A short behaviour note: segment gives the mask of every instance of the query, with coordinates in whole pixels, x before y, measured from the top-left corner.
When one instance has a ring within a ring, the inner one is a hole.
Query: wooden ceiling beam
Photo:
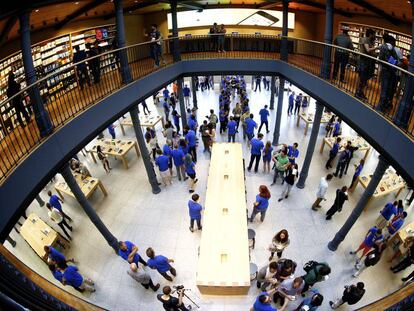
[[[55,27],[56,30],[60,29],[74,19],[91,10],[100,5],[104,3],[102,0],[95,0],[81,7],[72,13],[68,15],[61,21],[56,24]]]
[[[324,10],[326,9],[326,5],[321,3],[309,0],[294,0],[290,2],[294,3],[301,4],[317,8]],[[334,13],[342,16],[350,18],[353,17],[353,13],[352,15],[351,13],[340,9],[334,8]]]
[[[7,36],[17,21],[18,18],[17,15],[13,15],[15,16],[11,16],[7,21],[0,34],[0,46],[7,38]]]
[[[397,18],[389,14],[383,10],[379,8],[364,0],[347,0],[350,2],[366,9],[374,13],[379,16],[384,18],[391,23],[395,25],[400,25],[401,21]]]

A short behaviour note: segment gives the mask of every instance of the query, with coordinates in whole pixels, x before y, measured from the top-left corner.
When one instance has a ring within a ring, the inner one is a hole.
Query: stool
[[[258,270],[258,266],[255,264],[251,262],[250,265],[250,279],[251,283],[253,281],[257,278]]]
[[[248,229],[248,237],[249,245],[249,249],[254,249],[255,247],[255,238],[256,232],[252,229]]]

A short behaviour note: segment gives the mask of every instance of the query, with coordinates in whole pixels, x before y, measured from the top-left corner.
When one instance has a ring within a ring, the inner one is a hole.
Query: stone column
[[[141,127],[138,112],[138,103],[130,110],[130,114],[132,121],[135,133],[139,148],[140,148],[141,154],[148,178],[150,185],[151,185],[153,194],[157,194],[161,192],[155,172],[150,157]]]
[[[39,193],[35,198],[41,208],[42,207],[46,204],[45,203],[41,197]]]
[[[303,189],[305,186],[305,182],[307,178],[309,170],[312,160],[319,132],[321,120],[323,112],[323,105],[316,101],[316,110],[312,127],[312,129],[303,165],[301,170],[299,179],[296,185],[298,188]]]
[[[21,49],[27,86],[34,84],[37,80],[35,68],[33,62],[31,47],[30,28],[30,11],[26,10],[19,14],[20,29]],[[42,138],[53,132],[53,126],[50,117],[44,106],[40,93],[38,85],[33,85],[28,91],[33,109],[36,123]]]
[[[115,251],[117,254],[118,250],[118,241],[116,237],[112,234],[99,217],[83,193],[71,171],[68,162],[63,167],[60,172],[68,186],[72,192],[78,202],[89,218],[108,243]]]
[[[183,128],[187,125],[187,121],[186,110],[184,101],[183,90],[183,78],[181,77],[177,79],[177,88],[179,99],[180,109],[180,113],[182,121]]]
[[[285,82],[284,78],[280,77],[279,80],[280,84],[279,87],[278,102],[276,114],[274,132],[272,145],[276,146],[279,144],[280,130],[281,117],[283,108],[283,106],[284,90]]]
[[[280,54],[281,56],[281,60],[287,61],[288,59],[288,38],[287,40],[288,32],[288,16],[289,0],[283,0],[283,10],[282,29],[282,35],[283,37],[281,41],[281,50]]]
[[[270,103],[270,107],[269,105],[270,110],[273,110],[274,108],[274,100],[276,88],[275,85],[275,76],[271,76],[271,86]]]
[[[191,77],[191,88],[193,104],[193,108],[198,109],[197,99],[196,88],[196,82],[195,77]]]
[[[172,35],[174,39],[173,40],[173,56],[174,62],[177,62],[181,60],[179,45],[178,34],[177,12],[177,0],[171,0],[170,3],[171,12],[172,26]]]
[[[360,216],[369,200],[374,193],[382,178],[389,165],[381,155],[379,157],[379,161],[375,170],[368,185],[357,204],[350,215],[345,223],[337,233],[333,239],[328,244],[328,248],[332,251],[336,251],[340,243],[344,240],[346,236]]]
[[[125,34],[123,7],[122,0],[114,0],[115,11],[116,27],[116,37],[119,49],[125,47],[125,41],[126,43]],[[131,83],[132,79],[131,72],[129,67],[128,60],[127,51],[124,49],[117,52],[120,60],[121,72],[122,82],[125,84]]]
[[[326,0],[326,8],[325,27],[324,42],[327,44],[332,44],[333,30],[334,5],[334,0]],[[325,79],[330,79],[331,63],[331,58],[332,46],[324,46],[323,55],[323,59],[321,67],[321,77]]]

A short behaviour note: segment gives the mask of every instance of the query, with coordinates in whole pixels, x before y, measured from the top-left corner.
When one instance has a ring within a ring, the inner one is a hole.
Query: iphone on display
[[[260,10],[249,16],[237,23],[237,25],[246,25],[265,26],[270,26],[278,22],[279,20],[278,18],[270,14]]]

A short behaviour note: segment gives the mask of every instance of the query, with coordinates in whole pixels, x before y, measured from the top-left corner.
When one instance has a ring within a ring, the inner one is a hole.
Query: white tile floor
[[[132,240],[144,254],[147,247],[152,246],[156,252],[175,259],[175,266],[179,274],[173,284],[183,284],[192,290],[189,294],[200,304],[203,310],[248,310],[258,292],[254,283],[247,296],[222,297],[200,295],[195,284],[196,269],[200,232],[191,233],[188,229],[187,201],[189,197],[187,185],[174,178],[174,184],[157,195],[152,195],[141,158],[137,159],[133,151],[128,156],[130,168],[125,170],[119,160],[109,159],[113,170],[107,175],[99,164],[94,164],[90,158],[79,155],[82,161],[90,168],[92,175],[101,179],[109,194],[105,198],[99,190],[89,199],[103,221],[119,240]],[[271,187],[272,201],[264,223],[256,222],[248,226],[256,230],[256,247],[252,254],[252,259],[260,268],[268,263],[267,248],[275,231],[285,228],[291,233],[291,244],[283,255],[298,262],[297,276],[303,274],[302,266],[309,260],[327,261],[332,268],[331,278],[323,283],[319,283],[315,286],[326,298],[320,310],[329,310],[328,302],[342,293],[343,285],[356,281],[351,277],[354,259],[348,252],[359,245],[366,231],[373,223],[379,210],[387,200],[394,200],[392,196],[374,201],[367,212],[362,215],[338,250],[334,252],[327,250],[327,244],[344,222],[357,202],[362,192],[358,187],[341,213],[335,215],[331,223],[325,220],[324,213],[331,205],[336,188],[349,184],[353,169],[342,179],[334,179],[328,193],[328,201],[324,203],[321,211],[315,213],[310,209],[320,177],[327,173],[324,167],[328,151],[321,155],[318,150],[325,130],[322,126],[306,187],[303,191],[295,187],[288,200],[277,202],[281,189],[279,184]],[[63,208],[74,220],[73,243],[66,255],[75,258],[82,273],[96,281],[97,292],[83,297],[89,301],[110,310],[163,310],[152,291],[146,291],[126,274],[128,264],[115,254],[88,219],[74,199],[67,197]],[[387,260],[391,255],[387,252],[381,262],[374,268],[367,270],[358,278],[366,283],[367,292],[361,302],[353,307],[341,306],[342,310],[351,310],[376,300],[394,291],[402,285],[400,278],[410,271],[394,275],[390,272]],[[6,246],[22,261],[41,275],[57,284],[46,266],[21,237],[14,231],[10,234],[18,243],[14,249],[6,242]],[[295,118],[286,116],[286,94],[282,120],[280,141],[289,143],[298,142],[300,151],[299,168],[303,161],[310,132],[305,138],[303,124],[297,129]],[[218,109],[217,84],[215,91],[198,92],[198,121],[202,121],[210,108]],[[260,183],[270,185],[272,175],[247,173],[246,185],[249,212]],[[206,174],[209,164],[209,156],[202,153],[201,145],[198,151],[199,159],[196,168],[199,180],[197,190],[203,203],[207,181]],[[270,93],[266,91],[254,93],[249,90],[251,108],[257,119],[259,109],[269,102]],[[379,155],[375,152],[370,152],[364,173],[373,172]],[[28,212],[34,212],[44,219],[48,220],[45,208],[40,208],[35,201],[28,207]],[[164,285],[169,284],[155,272],[151,271],[154,280]],[[134,138],[133,128],[128,127],[125,138]],[[356,135],[349,127],[344,126],[343,134]],[[356,152],[353,162],[359,161],[362,153]],[[264,139],[272,141],[273,125],[272,130]],[[155,108],[151,103],[150,108],[153,112],[157,109],[162,113],[160,107]],[[271,114],[270,123],[273,124],[275,109]],[[69,292],[79,295],[75,290],[65,287]],[[250,155],[245,147],[244,153],[247,160]],[[118,137],[123,138],[121,131],[116,128]],[[313,102],[308,111],[315,111]],[[224,135],[217,140],[226,140],[228,136]],[[46,190],[40,194],[46,200]],[[163,144],[162,135],[158,133],[158,137]],[[287,310],[295,306],[293,302]],[[53,188],[50,183],[46,189]],[[413,217],[409,215],[408,223]],[[242,140],[239,134],[238,141]]]

